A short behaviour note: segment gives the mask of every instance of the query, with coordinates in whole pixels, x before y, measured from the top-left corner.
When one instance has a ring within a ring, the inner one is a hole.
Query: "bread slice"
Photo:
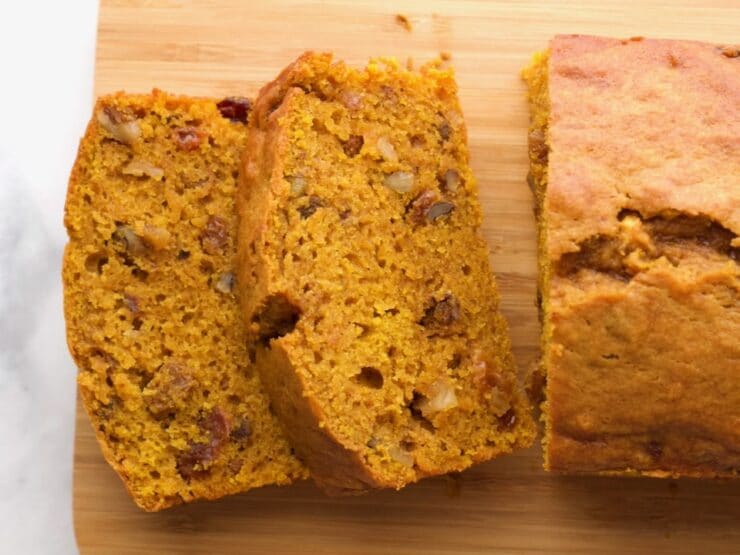
[[[654,476],[738,476],[740,465],[740,188],[740,61],[737,48],[682,41],[637,39],[623,40],[583,36],[558,36],[525,72],[532,111],[530,134],[531,183],[535,189],[539,216],[540,279],[543,319],[543,361],[547,376],[545,414],[545,468],[558,472],[639,473]]]
[[[394,61],[374,61],[361,71],[331,61],[331,55],[307,53],[262,90],[255,105],[240,186],[240,281],[244,308],[260,344],[255,353],[258,369],[293,447],[307,465],[316,483],[330,493],[360,492],[371,488],[400,487],[423,477],[459,470],[533,442],[534,432],[528,404],[520,393],[505,321],[498,310],[498,296],[489,264],[488,249],[479,232],[481,217],[475,180],[469,167],[466,134],[452,71],[432,64],[417,72],[402,70]]]
[[[68,345],[79,368],[79,391],[106,459],[120,476],[138,506],[150,511],[197,499],[211,499],[265,484],[285,484],[305,476],[305,468],[295,459],[269,406],[255,371],[248,361],[243,325],[236,297],[234,269],[236,218],[234,200],[239,156],[246,141],[247,99],[227,99],[217,105],[215,100],[178,97],[155,91],[150,95],[115,94],[98,99],[70,178],[65,215],[69,239],[63,262],[64,298]]]

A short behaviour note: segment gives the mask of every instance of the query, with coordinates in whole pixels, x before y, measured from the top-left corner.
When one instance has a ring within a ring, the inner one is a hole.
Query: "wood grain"
[[[468,124],[473,169],[478,177],[485,214],[484,234],[488,238],[518,361],[522,369],[536,361],[539,328],[534,307],[535,279],[535,233],[530,194],[525,184],[527,111],[518,74],[531,55],[557,33],[586,33],[626,37],[638,35],[737,43],[740,26],[740,5],[736,2],[638,2],[604,1],[575,3],[553,2],[410,1],[248,2],[233,0],[220,2],[128,1],[103,0],[100,11],[95,88],[96,95],[122,89],[135,93],[157,87],[174,92],[203,95],[253,94],[304,49],[329,50],[349,63],[361,65],[371,56],[389,55],[421,62],[447,50],[457,71],[461,99]],[[82,409],[78,407],[74,486],[75,530],[83,554],[206,553],[489,553],[740,553],[740,483],[559,477],[543,473],[539,447],[474,468],[461,477],[460,492],[444,478],[429,480],[403,490],[341,500],[326,498],[308,482],[289,488],[267,488],[215,502],[182,507],[156,514],[144,514],[133,505],[115,474],[104,462]],[[398,12],[407,15],[413,27],[411,33],[394,21]]]

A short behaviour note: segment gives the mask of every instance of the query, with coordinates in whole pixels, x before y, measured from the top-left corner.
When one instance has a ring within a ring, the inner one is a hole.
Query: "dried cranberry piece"
[[[192,443],[187,450],[180,453],[177,458],[177,469],[181,476],[187,480],[207,475],[209,465],[216,459],[224,442],[228,439],[230,432],[230,423],[227,415],[220,407],[215,407],[209,414],[199,420],[198,424],[200,428],[209,433],[210,437],[209,443]]]
[[[199,422],[199,426],[204,430],[210,433],[211,437],[211,446],[217,448],[228,438],[230,431],[230,425],[227,414],[219,407],[215,407],[210,413]]]
[[[217,103],[218,109],[222,116],[234,122],[238,122],[247,123],[248,115],[251,109],[251,102],[248,98],[242,97],[228,97]]]
[[[177,469],[180,475],[187,480],[205,475],[208,471],[204,468],[209,465],[215,458],[215,449],[210,445],[200,443],[196,443],[191,445],[189,449],[180,453],[177,458]],[[195,469],[198,465],[201,469]]]

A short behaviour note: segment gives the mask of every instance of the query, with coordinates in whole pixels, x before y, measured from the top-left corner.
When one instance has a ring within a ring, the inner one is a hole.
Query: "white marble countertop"
[[[77,0],[66,2],[33,0],[21,2],[3,2],[0,6],[0,55],[2,74],[0,101],[0,552],[10,554],[77,554],[72,524],[72,465],[76,385],[74,367],[65,343],[60,274],[61,256],[66,237],[63,225],[63,207],[67,179],[92,101],[95,38],[98,6],[96,0]]]

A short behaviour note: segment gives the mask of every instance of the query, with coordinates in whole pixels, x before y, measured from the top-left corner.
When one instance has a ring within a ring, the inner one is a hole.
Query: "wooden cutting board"
[[[201,95],[253,94],[305,49],[328,50],[352,64],[361,65],[371,56],[388,55],[422,62],[445,50],[452,55],[468,126],[473,168],[478,177],[485,216],[485,230],[521,369],[536,361],[539,329],[535,309],[535,231],[530,194],[525,183],[527,109],[519,71],[533,52],[544,47],[555,33],[586,33],[625,37],[640,35],[736,43],[740,38],[740,4],[736,1],[707,3],[594,1],[568,5],[562,2],[400,1],[263,2],[249,1],[198,2],[103,0],[100,10],[95,85],[96,95],[113,91],[145,92],[155,86],[173,92]],[[445,478],[431,479],[397,492],[382,492],[355,498],[329,499],[307,482],[288,488],[270,487],[217,501],[176,508],[157,514],[145,514],[133,505],[116,475],[104,462],[82,408],[78,407],[74,484],[75,529],[82,554],[219,553],[485,553],[740,553],[740,483],[679,480],[556,477],[542,472],[539,447],[471,469],[457,483]],[[406,14],[413,28],[409,31],[396,21],[396,14]]]

